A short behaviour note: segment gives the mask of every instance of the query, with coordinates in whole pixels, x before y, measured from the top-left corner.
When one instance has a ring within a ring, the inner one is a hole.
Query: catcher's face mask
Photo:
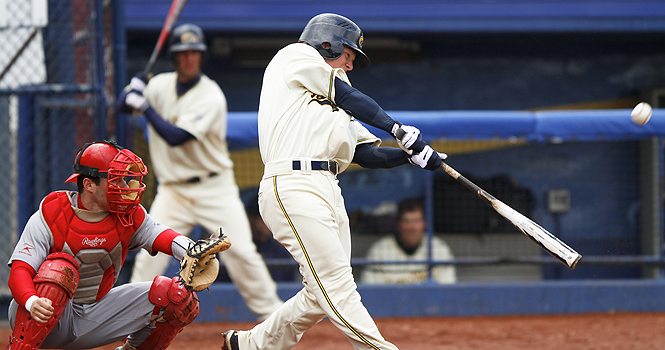
[[[142,181],[144,176],[147,175],[147,169],[141,158],[130,151],[126,149],[121,149],[112,160],[109,165],[107,181],[107,201],[109,205],[109,211],[117,213],[120,220],[123,225],[128,226],[133,224],[131,214],[137,209],[145,190],[146,186]]]

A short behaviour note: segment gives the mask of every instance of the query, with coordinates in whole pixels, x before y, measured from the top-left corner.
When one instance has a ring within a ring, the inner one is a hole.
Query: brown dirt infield
[[[380,318],[375,320],[384,337],[395,344],[400,350],[429,350],[494,349],[510,350],[525,349],[554,350],[566,349],[603,350],[665,349],[665,313],[596,313],[574,315],[526,316],[431,317],[427,318]],[[219,350],[222,338],[221,333],[229,329],[249,329],[254,323],[193,323],[177,336],[169,348],[171,350]],[[301,341],[294,349],[299,350],[311,349],[322,350],[352,349],[351,345],[329,321],[325,320],[305,333]],[[8,327],[0,328],[0,338],[7,340],[10,333]],[[113,350],[120,343],[98,348],[97,350]]]

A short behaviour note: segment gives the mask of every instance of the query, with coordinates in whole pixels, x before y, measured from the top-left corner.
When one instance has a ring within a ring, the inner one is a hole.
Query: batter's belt
[[[215,177],[219,175],[219,173],[215,172],[211,172],[206,175],[202,176],[196,176],[182,180],[165,182],[165,184],[196,184],[201,182],[206,179]]]
[[[334,175],[337,175],[339,167],[335,161],[329,160],[294,159],[290,159],[286,160],[282,160],[269,162],[265,165],[264,172],[264,178],[268,178],[273,176],[280,175],[298,173],[310,173],[313,171],[325,171],[330,172]]]

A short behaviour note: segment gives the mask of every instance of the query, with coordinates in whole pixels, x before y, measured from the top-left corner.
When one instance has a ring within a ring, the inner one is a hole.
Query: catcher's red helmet
[[[79,175],[84,175],[92,177],[107,177],[109,165],[118,152],[122,148],[113,142],[95,142],[85,144],[77,153],[73,167],[75,172],[64,182],[68,183],[77,181]]]
[[[74,166],[74,172],[65,182],[72,182],[77,181],[79,175],[84,175],[92,177],[101,177],[107,179],[106,192],[110,212],[117,213],[119,218],[123,225],[128,226],[133,224],[131,214],[138,207],[147,186],[142,182],[143,176],[147,175],[147,168],[140,157],[111,141],[105,141],[85,144],[77,154]]]

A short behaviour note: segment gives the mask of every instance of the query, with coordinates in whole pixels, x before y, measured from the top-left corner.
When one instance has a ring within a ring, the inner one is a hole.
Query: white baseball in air
[[[634,124],[641,126],[647,123],[650,119],[652,115],[652,109],[651,105],[646,102],[639,102],[631,112],[631,119]]]

